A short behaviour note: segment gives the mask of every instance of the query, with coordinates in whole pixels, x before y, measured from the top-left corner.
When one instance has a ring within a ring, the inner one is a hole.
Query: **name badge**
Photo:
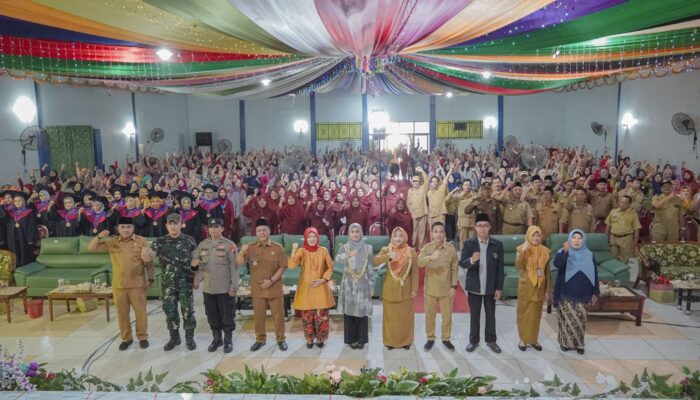
[[[537,269],[536,271],[537,277],[542,277],[543,275],[543,270],[541,269]]]

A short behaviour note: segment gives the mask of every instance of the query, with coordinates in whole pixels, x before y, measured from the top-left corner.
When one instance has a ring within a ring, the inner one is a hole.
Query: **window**
[[[362,130],[360,122],[353,122],[349,123],[316,123],[316,135],[318,141],[332,141],[355,140],[361,140]]]
[[[483,121],[479,120],[474,120],[472,121],[437,121],[436,138],[439,139],[483,139]]]

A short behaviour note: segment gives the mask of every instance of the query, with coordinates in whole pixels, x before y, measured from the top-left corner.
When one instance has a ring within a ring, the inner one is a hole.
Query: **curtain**
[[[47,126],[46,130],[48,138],[50,162],[53,168],[59,169],[61,165],[65,165],[67,171],[71,171],[77,161],[81,167],[93,168],[95,164],[95,159],[93,139],[93,128],[90,126]]]

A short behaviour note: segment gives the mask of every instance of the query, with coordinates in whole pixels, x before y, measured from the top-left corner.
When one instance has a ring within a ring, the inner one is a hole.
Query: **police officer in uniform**
[[[204,304],[208,322],[212,331],[213,340],[207,351],[213,352],[223,345],[225,353],[229,353],[233,350],[232,343],[232,332],[235,328],[234,318],[235,314],[235,305],[234,301],[238,290],[239,280],[238,265],[236,259],[237,248],[233,242],[222,236],[223,230],[223,220],[219,218],[213,218],[208,221],[208,229],[209,237],[200,243],[195,252],[192,262],[193,269],[197,270],[193,286],[196,290],[204,280],[203,290]]]
[[[179,331],[180,319],[178,313],[178,302],[180,305],[187,348],[191,351],[195,349],[194,331],[196,327],[196,320],[194,316],[193,299],[193,288],[194,272],[191,266],[193,253],[197,246],[194,239],[190,236],[181,233],[182,224],[180,214],[173,213],[167,216],[166,226],[168,234],[158,238],[153,242],[150,249],[145,248],[142,254],[143,261],[151,262],[153,258],[157,256],[162,267],[162,277],[163,309],[166,316],[166,320],[170,335],[170,339],[163,348],[167,352],[181,343]]]
[[[641,226],[638,215],[631,207],[632,201],[631,197],[624,195],[619,198],[618,207],[612,210],[608,216],[605,222],[607,226],[606,231],[608,235],[611,254],[622,262],[627,263],[631,255],[638,240],[639,233]]]

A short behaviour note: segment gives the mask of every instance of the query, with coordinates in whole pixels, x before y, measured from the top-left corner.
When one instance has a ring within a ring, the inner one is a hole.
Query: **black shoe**
[[[451,351],[455,351],[455,347],[454,346],[451,342],[450,340],[443,340],[442,342],[445,347],[449,350]]]
[[[570,349],[562,345],[560,345],[560,349],[565,352],[569,351]]]
[[[313,348],[313,342],[309,343],[306,343],[306,347],[309,349]]]
[[[518,349],[523,352],[527,350],[527,345],[524,345],[519,343],[518,345]]]
[[[351,343],[353,344],[349,344],[350,348],[354,350],[357,349],[358,344],[356,343]]]
[[[263,342],[256,342],[251,346],[250,351],[253,352],[254,352],[258,350],[264,346],[266,344]]]
[[[145,340],[140,340],[139,343],[141,349],[145,349],[149,347],[149,343],[148,340],[144,339]]]
[[[122,351],[126,350],[133,342],[133,340],[128,340],[130,341],[125,341],[121,342],[119,346],[119,350]]]
[[[232,340],[232,333],[230,332],[226,332],[224,336],[224,341],[223,339],[224,347],[223,345],[224,351],[224,353],[230,353],[233,351]]]
[[[427,351],[431,350],[434,344],[434,340],[429,340],[425,343],[424,348],[424,350]]]
[[[209,346],[207,350],[210,352],[214,352],[220,347],[223,345],[222,339],[219,337],[217,337],[215,336],[212,342]]]
[[[577,348],[576,350],[578,354],[583,355],[585,352],[584,348]]]
[[[285,341],[280,341],[279,343],[278,341],[278,346],[281,351],[285,351],[289,348],[288,347]]]
[[[185,336],[186,342],[186,347],[191,351],[195,350],[196,348],[196,343],[194,339],[194,331],[187,331]]]
[[[316,345],[319,348],[323,348],[324,346],[324,342],[317,342]]]
[[[497,342],[491,342],[487,343],[487,345],[493,352],[497,353],[501,353],[502,351],[500,347],[495,343]]]
[[[466,347],[466,351],[468,352],[472,352],[478,347],[478,343],[471,343]]]
[[[393,350],[394,348],[390,346],[384,346],[388,349],[386,350]]]
[[[536,344],[532,345],[533,348],[538,351],[542,351],[543,348],[542,347],[540,344]]]
[[[404,348],[402,349],[409,350],[410,350],[411,345],[407,345],[402,347]]]
[[[360,344],[358,343],[355,348],[356,350],[360,350],[364,349],[365,344],[364,346],[364,344]]]
[[[180,331],[176,329],[170,331],[170,339],[166,344],[164,347],[165,352],[166,351],[170,351],[175,347],[181,344],[181,340],[179,332]]]

